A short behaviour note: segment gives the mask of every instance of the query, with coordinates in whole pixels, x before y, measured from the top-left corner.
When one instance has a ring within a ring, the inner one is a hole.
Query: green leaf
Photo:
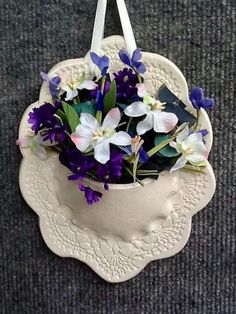
[[[77,127],[80,122],[80,121],[79,117],[77,113],[73,107],[65,102],[62,102],[63,109],[68,123],[70,127],[72,133],[73,132],[74,132],[76,127]]]
[[[179,155],[180,155],[176,150],[168,145],[166,145],[166,146],[159,150],[159,152],[157,154],[163,157],[175,157]],[[171,138],[171,136],[167,134],[157,134],[154,140],[154,144],[157,145],[158,145],[167,140],[170,138]]]
[[[201,165],[203,166],[196,166],[188,164],[187,164],[181,169],[188,172],[197,172],[205,174],[206,173],[205,168],[205,166]]]
[[[136,176],[138,164],[139,159],[139,155],[138,153],[133,163],[133,178],[134,182],[136,182],[136,178],[137,180]]]
[[[106,113],[110,111],[111,109],[115,107],[116,103],[116,95],[117,91],[116,82],[114,79],[111,83],[109,91],[105,94],[103,101],[104,107],[104,113]]]
[[[64,112],[60,109],[58,109],[58,112],[57,110],[56,115],[60,118],[63,123],[65,123],[67,120]]]
[[[177,136],[177,134],[176,134],[171,137],[165,140],[159,144],[155,146],[150,150],[147,153],[149,157],[151,157],[162,149],[175,139]]]
[[[77,113],[78,114],[80,115],[82,113],[88,113],[94,116],[96,115],[96,104],[94,102],[90,101],[85,101],[87,102],[83,102],[79,104],[72,105],[72,106]]]

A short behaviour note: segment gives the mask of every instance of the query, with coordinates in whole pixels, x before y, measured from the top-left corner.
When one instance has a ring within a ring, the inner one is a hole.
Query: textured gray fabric
[[[213,150],[210,158],[218,181],[216,193],[211,203],[194,217],[191,236],[185,248],[174,257],[150,263],[137,277],[125,283],[112,285],[105,282],[84,264],[76,260],[58,257],[47,248],[39,232],[37,216],[25,203],[20,194],[18,183],[18,170],[21,158],[15,143],[20,118],[26,107],[37,99],[41,81],[39,70],[48,70],[61,60],[83,56],[89,48],[96,3],[96,0],[0,0],[1,68],[1,103],[0,107],[1,119],[0,155],[1,167],[0,256],[0,313],[123,313],[161,313],[165,314],[236,313],[235,225],[235,165],[233,139],[235,132],[235,0],[126,0],[138,44],[143,50],[159,53],[169,58],[178,65],[186,77],[190,87],[196,84],[205,88],[208,95],[214,95],[216,102],[216,108],[210,115],[213,126],[215,138]],[[107,17],[106,35],[121,33],[114,3],[110,0],[110,8]]]

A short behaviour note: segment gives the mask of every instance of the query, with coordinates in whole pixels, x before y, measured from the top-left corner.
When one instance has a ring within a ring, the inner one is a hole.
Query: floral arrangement
[[[205,129],[199,129],[200,108],[211,109],[214,104],[213,99],[204,97],[203,89],[194,87],[190,94],[190,100],[197,113],[196,117],[186,110],[186,105],[164,85],[160,87],[155,96],[149,94],[146,88],[143,75],[147,69],[142,61],[142,54],[140,49],[136,49],[131,57],[125,50],[119,51],[119,56],[125,67],[116,73],[109,74],[109,58],[105,56],[98,56],[94,51],[90,54],[92,61],[100,70],[100,76],[89,80],[83,75],[79,78],[72,77],[64,81],[59,75],[50,79],[46,73],[41,72],[41,76],[47,84],[52,97],[52,103],[45,103],[29,112],[28,122],[31,126],[30,135],[24,138],[20,138],[16,143],[22,147],[29,147],[40,159],[46,159],[49,150],[58,152],[60,162],[70,170],[71,174],[68,179],[77,181],[79,190],[84,194],[88,204],[97,203],[101,198],[103,193],[93,190],[90,186],[90,180],[102,181],[105,190],[109,190],[109,183],[126,183],[137,182],[142,186],[144,177],[158,179],[159,174],[165,170],[172,172],[182,168],[188,171],[204,171],[208,154],[204,143],[204,138],[209,132]]]

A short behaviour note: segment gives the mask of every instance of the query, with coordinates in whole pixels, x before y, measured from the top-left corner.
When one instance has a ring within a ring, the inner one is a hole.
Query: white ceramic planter
[[[136,184],[119,185],[111,184],[109,192],[105,192],[100,203],[92,206],[87,205],[82,194],[78,190],[76,183],[67,181],[69,170],[61,165],[56,154],[51,153],[46,161],[41,161],[27,149],[21,149],[23,159],[20,171],[20,187],[25,200],[40,217],[40,228],[45,241],[51,250],[61,256],[68,256],[76,258],[86,263],[104,279],[111,282],[119,282],[124,281],[134,276],[144,268],[150,261],[174,255],[182,249],[187,241],[190,233],[192,216],[209,202],[215,190],[215,178],[209,162],[205,174],[180,171],[173,173],[163,172],[157,181],[150,179],[144,179],[144,188]],[[145,77],[149,90],[152,94],[164,83],[174,93],[187,104],[189,111],[194,112],[188,99],[188,90],[186,82],[182,74],[176,66],[167,59],[158,55],[149,53],[143,53],[143,59],[147,66],[147,73]],[[87,76],[90,75],[88,54],[84,59],[67,60],[58,64],[50,71],[49,75],[60,75],[64,80],[68,75],[80,76],[84,71]],[[113,36],[103,40],[102,50],[104,54],[109,55],[111,59],[111,73],[117,71],[122,65],[118,59],[118,51],[125,46],[123,38],[119,36]],[[19,137],[24,136],[28,127],[27,120],[29,111],[34,107],[51,100],[47,85],[43,83],[40,93],[39,102],[35,103],[28,107],[22,119],[19,132]],[[206,140],[206,146],[210,152],[212,141],[212,129],[206,112],[202,111],[200,125],[209,130]],[[96,189],[104,192],[101,184],[97,182],[92,182]]]

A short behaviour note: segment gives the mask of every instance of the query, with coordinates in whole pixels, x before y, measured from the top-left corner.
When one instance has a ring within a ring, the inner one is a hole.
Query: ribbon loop
[[[91,46],[91,50],[99,55],[101,51],[101,45],[104,34],[105,18],[107,6],[107,0],[98,0],[96,12],[94,25]],[[136,48],[137,48],[131,24],[126,5],[124,0],[116,0],[120,19],[124,36],[125,41],[127,50],[131,57]],[[90,59],[90,66],[92,74],[95,70],[95,66]]]

